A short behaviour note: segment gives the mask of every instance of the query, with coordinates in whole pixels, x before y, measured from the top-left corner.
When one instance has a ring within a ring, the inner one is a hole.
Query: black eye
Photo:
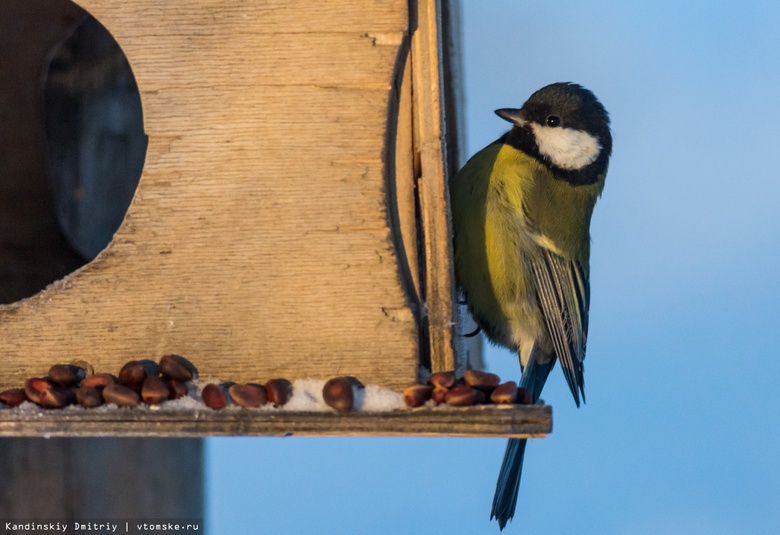
[[[561,120],[559,116],[558,116],[551,115],[546,118],[546,124],[551,127],[558,127],[560,124]]]

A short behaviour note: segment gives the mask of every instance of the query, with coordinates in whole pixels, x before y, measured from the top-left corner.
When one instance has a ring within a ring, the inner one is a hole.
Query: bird
[[[573,82],[556,82],[534,92],[520,108],[499,108],[495,113],[512,124],[510,130],[476,154],[451,178],[449,185],[453,235],[453,257],[456,283],[474,320],[490,341],[518,353],[521,370],[520,386],[530,392],[536,404],[550,372],[558,360],[577,407],[585,401],[583,367],[588,334],[590,233],[590,223],[596,202],[601,197],[612,150],[612,137],[609,114],[593,92]],[[501,531],[514,516],[526,445],[526,439],[509,439],[497,481],[491,516],[497,520]]]

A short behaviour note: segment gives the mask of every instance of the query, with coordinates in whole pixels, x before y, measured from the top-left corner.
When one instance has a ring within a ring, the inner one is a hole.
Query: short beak
[[[521,113],[521,109],[502,108],[502,109],[494,110],[496,114],[503,119],[508,121],[516,125],[522,125],[526,123],[525,119],[522,118]]]

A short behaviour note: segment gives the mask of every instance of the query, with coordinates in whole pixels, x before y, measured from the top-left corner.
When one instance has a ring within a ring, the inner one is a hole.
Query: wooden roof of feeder
[[[156,358],[165,353],[181,353],[197,363],[202,375],[249,383],[274,377],[300,378],[345,375],[398,390],[417,380],[421,366],[434,370],[465,369],[464,356],[455,351],[456,328],[446,181],[454,156],[454,113],[451,57],[441,33],[451,30],[446,0],[342,0],[327,2],[204,0],[188,4],[155,0],[81,0],[79,4],[106,26],[127,55],[141,93],[148,147],[142,178],[125,219],[110,245],[90,264],[32,297],[0,308],[0,389],[21,385],[27,377],[43,374],[50,364],[82,359],[99,371],[116,371],[129,359]],[[33,418],[0,410],[0,435],[147,435],[196,436],[216,434],[379,434],[540,436],[550,431],[550,407],[423,409],[372,414],[303,413],[252,411],[201,414],[196,420],[186,413],[57,411]]]

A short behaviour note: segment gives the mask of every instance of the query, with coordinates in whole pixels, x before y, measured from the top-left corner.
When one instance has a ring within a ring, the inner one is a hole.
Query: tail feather
[[[513,518],[515,511],[527,439],[509,439],[507,445],[498,479],[491,512],[491,521],[494,517],[498,522],[500,530],[503,530],[509,520]]]
[[[515,512],[527,439],[509,439],[498,477],[491,514],[491,520],[495,517],[502,531],[509,520],[513,518]],[[532,353],[521,379],[520,386],[531,391],[534,403],[538,401],[547,378],[555,362],[554,358],[543,364],[538,364],[535,352]]]

